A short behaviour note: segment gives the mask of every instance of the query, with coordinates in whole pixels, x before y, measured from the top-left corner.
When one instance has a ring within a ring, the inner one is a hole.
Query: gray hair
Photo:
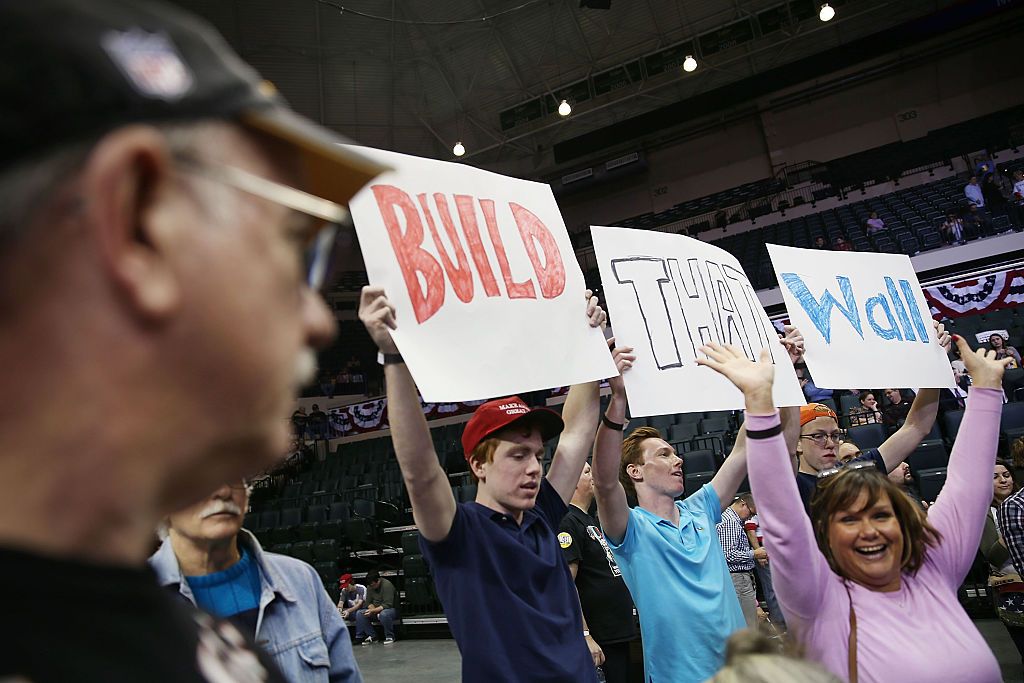
[[[26,233],[33,219],[52,197],[59,187],[79,172],[104,134],[68,144],[17,164],[0,173],[0,256],[4,256]],[[171,154],[200,156],[206,136],[215,126],[226,122],[211,120],[153,125],[165,135]]]

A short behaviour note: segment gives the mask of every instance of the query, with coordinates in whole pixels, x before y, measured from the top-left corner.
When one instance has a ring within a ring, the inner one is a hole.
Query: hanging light
[[[693,72],[697,67],[697,62],[695,58],[691,55],[687,55],[683,63],[683,67],[684,71],[689,72]]]
[[[465,154],[466,150],[462,142],[458,141],[454,146],[452,150],[453,154],[457,157],[461,157]]]
[[[827,2],[821,6],[819,13],[819,19],[823,22],[827,22],[831,20],[835,15],[835,10]]]
[[[569,115],[572,110],[571,105],[564,98],[559,105],[557,110],[560,115],[564,117]]]

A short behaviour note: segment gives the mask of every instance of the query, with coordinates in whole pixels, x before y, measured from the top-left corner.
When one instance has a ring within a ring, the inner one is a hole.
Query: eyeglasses
[[[176,154],[175,158],[182,168],[193,174],[260,198],[316,219],[324,224],[318,228],[314,225],[315,235],[304,253],[304,270],[307,286],[316,291],[322,291],[325,285],[329,283],[328,276],[336,256],[341,224],[351,225],[350,213],[346,208],[336,203],[256,175],[235,167],[209,163],[184,154]]]
[[[801,435],[800,438],[805,439],[809,439],[819,446],[825,446],[829,438],[836,446],[840,445],[846,441],[845,433],[839,432],[827,433],[818,433],[807,435]]]
[[[835,467],[819,471],[816,476],[818,480],[827,478],[846,470],[859,470],[863,469],[876,468],[875,462],[860,461],[840,464]]]

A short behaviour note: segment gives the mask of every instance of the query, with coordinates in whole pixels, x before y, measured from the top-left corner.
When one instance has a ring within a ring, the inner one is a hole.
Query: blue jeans
[[[770,567],[762,567],[759,563],[755,563],[755,570],[759,579],[768,608],[770,621],[778,627],[785,628],[785,622],[774,591]]]
[[[368,637],[373,635],[374,631],[371,625],[371,618],[366,616],[367,609],[361,609],[356,611],[356,640],[361,641]],[[386,608],[378,614],[374,616],[384,628],[385,638],[394,638],[394,632],[393,623],[397,615],[395,608]]]

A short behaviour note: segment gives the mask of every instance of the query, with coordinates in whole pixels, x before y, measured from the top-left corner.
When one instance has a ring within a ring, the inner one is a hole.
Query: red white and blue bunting
[[[923,288],[933,316],[938,319],[960,317],[1020,306],[1024,303],[1024,268],[1018,268],[974,279],[969,279],[953,283]]]

